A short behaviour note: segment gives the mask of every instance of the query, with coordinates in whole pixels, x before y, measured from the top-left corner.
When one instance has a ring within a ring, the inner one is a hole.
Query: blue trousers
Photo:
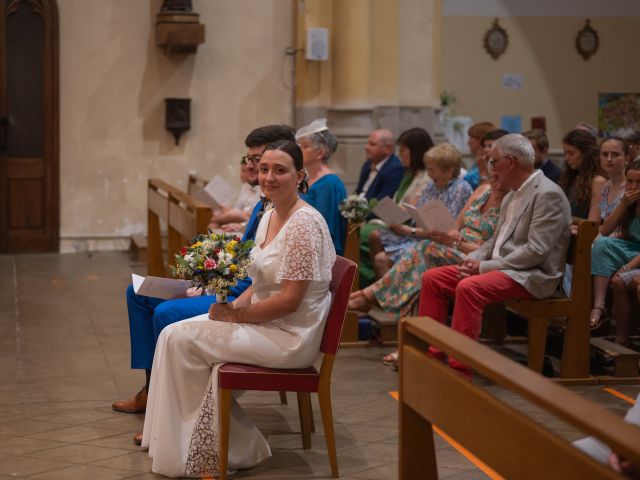
[[[138,295],[134,291],[132,285],[129,285],[126,291],[126,297],[130,328],[131,354],[131,369],[151,369],[156,343],[162,329],[168,325],[188,318],[207,313],[210,307],[215,301],[215,296],[203,296],[166,300]],[[235,299],[239,292],[231,291],[237,295],[229,296],[229,301]]]

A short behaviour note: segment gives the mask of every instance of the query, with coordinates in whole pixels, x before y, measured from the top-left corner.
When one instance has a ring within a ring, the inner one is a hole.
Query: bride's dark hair
[[[301,148],[294,142],[289,140],[282,140],[270,143],[265,148],[263,153],[269,150],[277,150],[285,153],[292,158],[295,169],[299,171],[304,169],[303,162],[303,156]],[[305,173],[305,177],[298,186],[299,193],[306,194],[309,188],[306,179],[306,171]]]

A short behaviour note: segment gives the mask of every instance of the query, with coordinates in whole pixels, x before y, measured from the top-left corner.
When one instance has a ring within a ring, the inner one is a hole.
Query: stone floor
[[[0,256],[0,431],[0,478],[85,479],[128,479],[161,478],[151,473],[151,464],[147,454],[132,444],[131,435],[142,427],[143,417],[112,412],[111,401],[135,394],[143,382],[141,372],[129,370],[129,340],[123,292],[130,279],[130,271],[141,273],[141,266],[131,266],[125,253]],[[397,403],[388,392],[397,390],[397,374],[381,364],[379,357],[389,349],[367,348],[340,351],[333,376],[333,400],[340,472],[343,479],[397,479]],[[281,406],[275,393],[246,393],[240,401],[268,438],[274,456],[254,469],[238,473],[240,478],[273,479],[329,478],[329,468],[321,427],[312,439],[313,449],[304,452],[301,447],[295,398],[289,394],[290,404]],[[455,479],[489,478],[441,438],[436,438],[441,478]],[[573,388],[577,392],[621,414],[628,408],[628,404],[595,386]],[[581,434],[548,418],[547,424],[571,440]],[[634,398],[640,388],[619,386],[617,390]],[[490,387],[509,402],[519,402]],[[318,404],[314,398],[315,418],[319,419]]]

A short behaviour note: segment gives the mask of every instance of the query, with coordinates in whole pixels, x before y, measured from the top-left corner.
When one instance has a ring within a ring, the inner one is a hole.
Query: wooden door
[[[59,243],[58,89],[58,18],[56,0],[0,0],[0,253],[41,252],[58,251]]]

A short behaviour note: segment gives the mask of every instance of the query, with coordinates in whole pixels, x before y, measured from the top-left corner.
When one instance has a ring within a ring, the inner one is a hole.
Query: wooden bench
[[[572,236],[567,255],[567,263],[573,265],[573,273],[570,296],[528,300],[508,300],[503,303],[508,310],[528,320],[528,366],[538,372],[542,372],[549,320],[563,317],[565,329],[560,372],[561,379],[587,379],[589,374],[590,331],[589,320],[592,299],[591,292],[591,245],[598,232],[598,225],[594,222],[581,219],[573,219],[578,228],[577,234]],[[489,315],[485,315],[483,321],[495,321]],[[504,317],[497,321],[504,322]]]
[[[359,317],[357,313],[351,311],[347,311],[343,327],[341,339],[341,346],[359,346],[360,344],[358,337],[359,329]],[[344,257],[359,265],[360,257],[360,231],[359,227],[354,227],[351,223],[347,223],[344,253]],[[357,271],[352,286],[352,292],[359,290],[359,275]]]
[[[167,272],[166,268],[167,264],[167,260],[164,256],[162,235],[160,221],[168,225],[169,212],[170,194],[180,190],[157,178],[151,178],[148,182],[148,213],[146,246],[147,268],[147,274],[155,276],[166,276]]]
[[[193,195],[197,192],[205,187],[210,180],[205,179],[197,174],[193,173],[189,174],[188,181],[188,185],[187,192],[189,195]]]
[[[603,352],[613,358],[614,362],[613,369],[614,376],[621,378],[638,377],[640,361],[640,352],[634,350],[621,345],[617,343],[612,339],[611,340],[604,337],[596,337],[591,339],[591,346]]]
[[[454,357],[505,390],[510,397],[514,394],[587,435],[594,435],[631,461],[640,464],[640,428],[626,423],[618,416],[488,348],[426,317],[410,317],[402,320],[400,325],[399,456],[399,480],[438,479],[433,430],[434,424],[500,475],[508,479],[618,479],[623,478],[607,467],[599,464],[532,417],[524,415],[513,406],[495,397],[488,391],[465,379],[451,368],[425,353],[431,345]]]
[[[179,250],[193,239],[198,234],[203,234],[207,233],[207,229],[212,215],[212,209],[206,204],[179,190],[173,190],[169,196],[168,229],[168,241],[169,263],[175,265],[175,260],[174,256]]]

